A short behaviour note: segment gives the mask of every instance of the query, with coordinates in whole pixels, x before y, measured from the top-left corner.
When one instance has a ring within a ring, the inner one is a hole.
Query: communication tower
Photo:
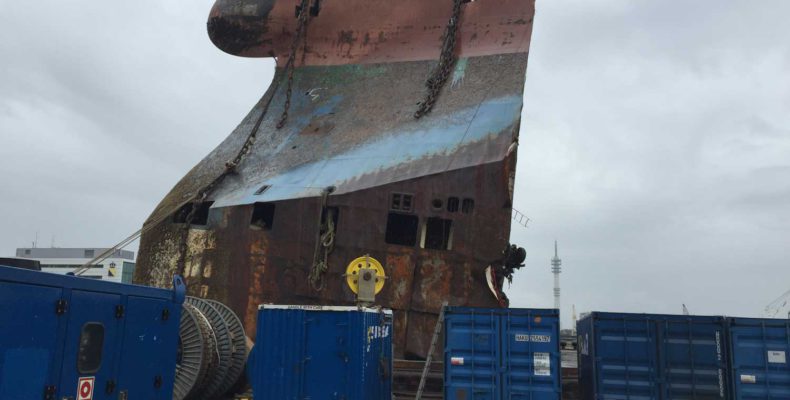
[[[552,268],[552,272],[554,275],[554,308],[560,309],[560,281],[559,279],[561,271],[561,260],[558,256],[557,242],[555,239],[555,254],[551,261]]]

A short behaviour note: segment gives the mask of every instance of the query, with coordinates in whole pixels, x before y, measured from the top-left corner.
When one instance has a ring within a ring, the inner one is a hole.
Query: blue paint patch
[[[498,161],[505,157],[507,148],[495,148],[481,147],[475,160],[454,157],[461,147],[493,139],[499,135],[507,135],[510,131],[503,132],[519,120],[523,103],[521,96],[509,96],[483,102],[477,107],[470,107],[442,117],[433,117],[417,121],[400,131],[383,132],[379,137],[341,154],[299,166],[277,175],[262,178],[254,184],[240,191],[223,195],[215,200],[214,207],[221,207],[260,202],[317,196],[328,186],[335,186],[337,194],[393,182],[370,182],[361,187],[356,185],[344,188],[343,183],[425,158],[444,157],[446,162],[438,160],[416,168],[407,168],[397,180],[410,179],[487,162]],[[262,185],[271,185],[270,189],[259,195],[254,194]]]
[[[295,121],[296,129],[290,130],[287,138],[283,139],[275,149],[273,153],[280,153],[288,146],[299,133],[309,125],[313,118],[324,116],[334,113],[339,104],[341,103],[344,97],[341,95],[336,95],[323,97],[327,89],[319,88],[323,90],[320,94],[316,94],[317,97],[314,104],[311,100],[312,98],[310,94],[306,94],[292,104],[295,111],[299,108],[316,107],[312,113],[293,113],[297,116]],[[293,114],[290,118],[294,118]]]

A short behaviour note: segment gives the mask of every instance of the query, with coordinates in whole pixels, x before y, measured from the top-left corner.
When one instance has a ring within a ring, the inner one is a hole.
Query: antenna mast
[[[554,275],[554,309],[560,309],[560,281],[559,279],[561,271],[561,260],[558,256],[558,249],[557,242],[555,239],[555,254],[551,261],[552,268],[552,272]]]

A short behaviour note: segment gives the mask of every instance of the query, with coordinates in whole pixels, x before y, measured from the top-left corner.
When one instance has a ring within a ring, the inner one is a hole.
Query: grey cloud
[[[564,1],[539,3],[527,82],[521,141],[516,207],[534,219],[530,229],[513,228],[512,240],[524,244],[530,251],[526,269],[519,274],[510,295],[517,306],[551,306],[550,262],[553,239],[558,238],[566,272],[562,275],[565,322],[572,303],[581,311],[598,309],[643,312],[679,312],[682,302],[698,313],[759,316],[763,306],[790,287],[790,195],[787,168],[790,164],[790,120],[787,115],[790,80],[786,73],[790,53],[784,39],[790,36],[790,29],[783,21],[790,4],[777,1],[750,3],[701,1],[692,3],[611,1],[603,2]]]

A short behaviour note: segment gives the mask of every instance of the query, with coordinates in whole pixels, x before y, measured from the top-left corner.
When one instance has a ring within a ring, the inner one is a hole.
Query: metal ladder
[[[416,395],[415,400],[421,400],[430,368],[433,358],[433,354],[438,341],[440,332],[441,332],[444,320],[445,309],[448,305],[448,301],[444,301],[442,304],[441,310],[435,326],[434,332],[423,370]]]

